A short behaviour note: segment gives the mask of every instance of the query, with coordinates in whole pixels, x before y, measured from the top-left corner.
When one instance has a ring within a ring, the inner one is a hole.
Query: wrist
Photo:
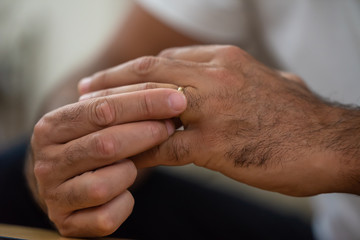
[[[347,106],[334,105],[329,108],[325,117],[327,116],[327,121],[322,131],[322,140],[320,143],[320,153],[318,157],[321,168],[327,171],[329,180],[323,192],[343,192],[347,193],[360,194],[360,115],[360,111],[357,109],[351,108]]]

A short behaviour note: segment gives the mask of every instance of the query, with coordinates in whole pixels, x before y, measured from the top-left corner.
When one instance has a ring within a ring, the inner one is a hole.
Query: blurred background
[[[91,1],[79,0],[73,1],[69,0],[57,1],[34,0],[30,1],[22,0],[0,0],[0,7],[0,139],[0,151],[24,134],[29,133],[34,122],[37,109],[46,92],[55,85],[57,81],[64,79],[65,75],[74,70],[80,65],[85,65],[101,48],[126,11],[130,2],[126,0],[97,0]]]
[[[24,136],[29,136],[35,120],[37,110],[46,93],[68,74],[79,66],[84,65],[99,52],[114,29],[124,17],[131,4],[131,0],[67,0],[57,1],[35,0],[0,0],[0,151]],[[311,213],[307,198],[293,198],[252,188],[239,183],[225,177],[220,174],[192,166],[166,168],[166,170],[186,178],[190,178],[216,188],[236,194],[285,213],[293,213],[306,220],[310,219]]]

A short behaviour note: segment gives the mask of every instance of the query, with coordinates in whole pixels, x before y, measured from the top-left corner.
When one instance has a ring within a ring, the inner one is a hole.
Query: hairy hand
[[[168,138],[176,130],[171,120],[165,120],[179,115],[186,107],[186,100],[183,95],[175,90],[167,88],[147,90],[92,99],[65,106],[47,114],[36,124],[32,138],[32,155],[29,163],[28,174],[34,195],[41,204],[62,235],[88,237],[108,235],[117,229],[131,213],[134,203],[133,197],[127,189],[135,180],[137,173],[134,163],[126,158],[138,154],[159,144]]]
[[[127,88],[135,88],[145,82],[154,87],[166,83],[182,86],[188,102],[187,110],[179,117],[185,130],[177,132],[166,141],[155,148],[132,158],[138,167],[146,167],[158,165],[181,165],[191,163],[218,171],[241,182],[257,187],[290,195],[301,196],[333,191],[342,191],[346,189],[337,157],[343,153],[331,141],[338,133],[335,127],[341,118],[342,111],[323,102],[308,89],[301,79],[294,75],[273,70],[258,62],[239,48],[231,46],[201,46],[197,47],[176,48],[163,51],[158,57],[143,57],[111,69],[99,73],[79,83],[79,91],[84,94],[83,99],[126,91]]]

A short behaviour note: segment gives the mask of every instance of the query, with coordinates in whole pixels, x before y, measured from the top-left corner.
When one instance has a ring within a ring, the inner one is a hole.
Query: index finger
[[[172,89],[151,89],[147,90],[92,99],[65,106],[46,115],[36,124],[34,131],[34,138],[41,136],[39,139],[44,139],[41,144],[45,144],[49,142],[54,143],[64,143],[77,138],[110,126],[131,122],[145,120],[166,119],[178,116],[186,107],[186,97],[181,93]]]

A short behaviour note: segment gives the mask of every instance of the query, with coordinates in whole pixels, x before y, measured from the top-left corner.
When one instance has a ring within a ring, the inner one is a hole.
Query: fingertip
[[[175,131],[175,125],[173,121],[171,120],[165,120],[165,124],[168,132],[168,136],[171,136]]]
[[[185,96],[182,92],[176,91],[178,92],[171,93],[169,96],[168,100],[170,108],[177,112],[181,112],[185,110],[187,105],[187,100]]]
[[[137,176],[138,172],[138,170],[135,164],[131,159],[128,158],[124,159],[120,162],[127,165],[127,173],[129,174],[130,178],[134,179],[133,180],[131,184],[134,182]]]
[[[86,78],[81,79],[79,83],[78,84],[78,90],[81,95],[89,92],[90,91],[90,87],[91,79],[90,77],[86,77]]]

